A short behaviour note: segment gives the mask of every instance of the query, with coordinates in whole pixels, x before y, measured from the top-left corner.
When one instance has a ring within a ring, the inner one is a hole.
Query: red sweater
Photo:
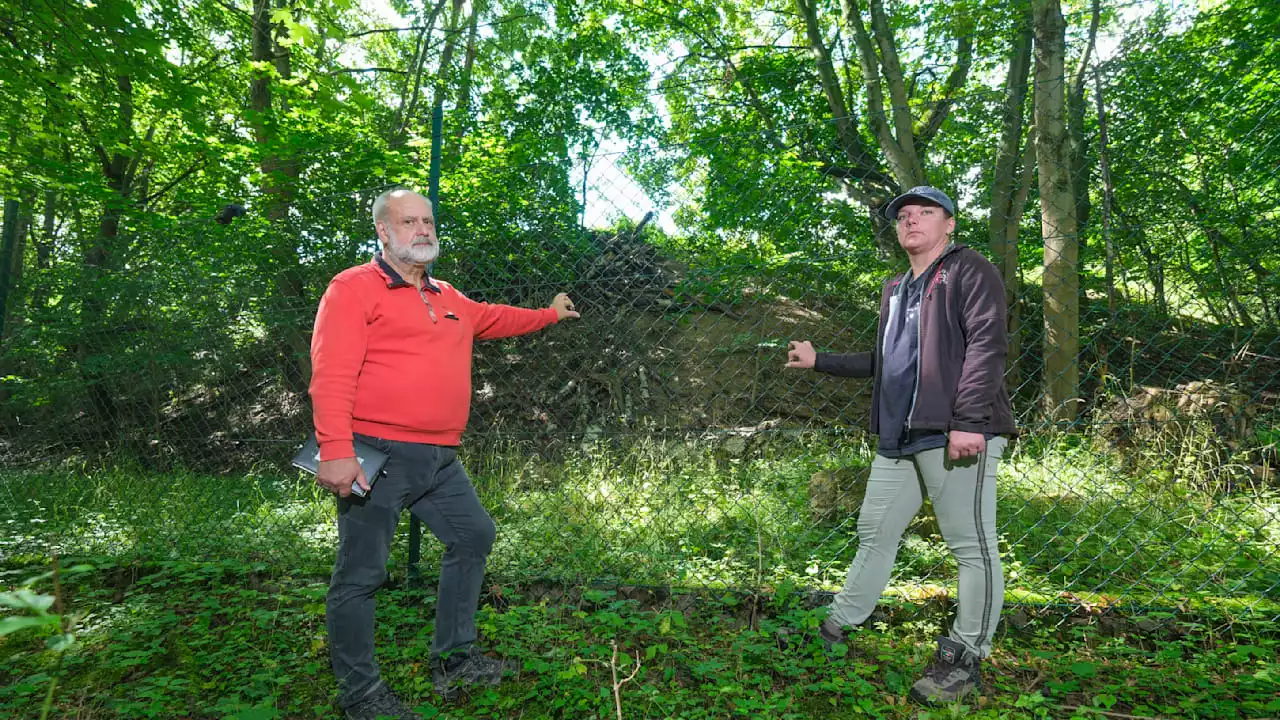
[[[472,341],[510,337],[537,331],[558,321],[553,308],[535,310],[472,301],[447,283],[426,277],[421,292],[401,279],[392,268],[376,256],[370,263],[345,270],[332,280],[319,305],[311,344],[312,376],[310,387],[314,420],[322,461],[353,457],[352,434],[356,432],[389,440],[457,446],[470,413]]]

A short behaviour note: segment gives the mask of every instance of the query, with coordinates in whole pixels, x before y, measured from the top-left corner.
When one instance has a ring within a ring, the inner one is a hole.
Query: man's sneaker
[[[352,706],[345,709],[345,717],[349,720],[422,720],[422,716],[410,710],[386,684],[381,685]]]
[[[446,700],[451,700],[461,691],[473,686],[495,686],[499,684],[505,671],[515,671],[515,664],[510,661],[496,659],[486,656],[474,645],[466,650],[435,661],[432,666],[432,674],[433,686],[437,694]]]
[[[946,637],[941,637],[938,641],[938,648],[933,660],[926,669],[923,677],[914,684],[910,693],[911,697],[917,701],[928,704],[949,704],[982,687],[981,680],[980,658],[969,651],[962,645]]]

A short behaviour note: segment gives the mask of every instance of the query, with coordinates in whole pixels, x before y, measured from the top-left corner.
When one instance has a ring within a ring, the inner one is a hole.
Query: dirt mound
[[[862,424],[869,404],[870,383],[784,369],[788,339],[810,339],[818,345],[838,344],[852,349],[865,346],[873,330],[866,318],[826,315],[789,299],[744,293],[727,312],[693,306],[670,311],[660,306],[641,309],[580,303],[583,320],[522,341],[478,345],[471,436],[497,431],[588,437],[632,431],[653,431],[665,434],[721,430],[730,433],[772,422],[767,429]],[[849,330],[861,324],[863,332]]]

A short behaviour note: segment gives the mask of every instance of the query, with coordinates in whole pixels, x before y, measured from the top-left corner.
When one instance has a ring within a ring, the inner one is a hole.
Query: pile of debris
[[[732,314],[732,310],[718,298],[709,298],[689,289],[690,269],[684,264],[663,256],[654,246],[642,239],[643,231],[655,216],[652,211],[647,213],[634,228],[621,230],[613,234],[595,232],[590,239],[595,251],[594,256],[583,264],[575,289],[575,296],[605,306],[639,310],[682,311],[701,309]]]
[[[1141,386],[1134,395],[1116,400],[1107,411],[1107,420],[1113,427],[1112,434],[1118,441],[1139,438],[1150,431],[1171,425],[1191,421],[1209,421],[1221,439],[1232,447],[1252,436],[1252,422],[1257,410],[1250,402],[1250,397],[1233,385],[1197,380],[1177,385],[1174,389]]]

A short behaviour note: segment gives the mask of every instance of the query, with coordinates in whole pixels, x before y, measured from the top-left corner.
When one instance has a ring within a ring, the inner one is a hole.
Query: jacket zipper
[[[918,312],[917,321],[917,362],[916,375],[911,403],[905,425],[908,432],[912,430],[912,418],[914,413],[921,379],[922,352],[922,342],[923,314],[925,301],[925,297],[922,295]]]
[[[911,403],[905,425],[908,432],[912,429],[912,418],[914,414],[922,373],[924,312],[927,299],[931,296],[942,266],[942,260],[950,251],[950,245],[938,259],[934,268],[933,274],[921,296],[917,319],[917,364],[915,381]]]

